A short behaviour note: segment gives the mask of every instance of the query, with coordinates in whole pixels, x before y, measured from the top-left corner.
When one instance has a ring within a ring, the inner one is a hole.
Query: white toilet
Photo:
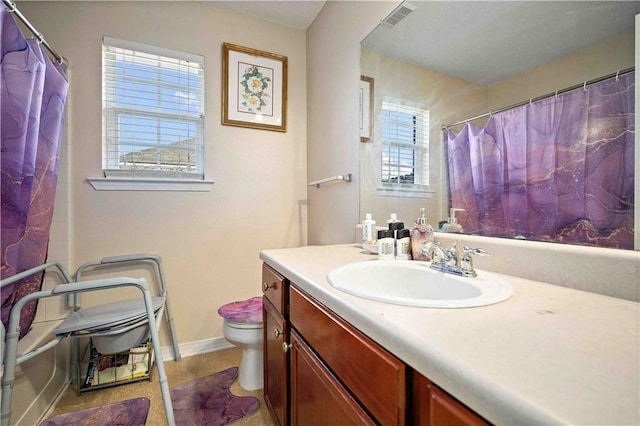
[[[255,297],[244,301],[234,302],[221,306],[218,311],[219,315],[224,318],[223,329],[223,335],[230,343],[243,349],[241,362],[239,369],[238,379],[242,388],[246,390],[257,390],[263,388],[263,334],[262,311],[262,297]]]

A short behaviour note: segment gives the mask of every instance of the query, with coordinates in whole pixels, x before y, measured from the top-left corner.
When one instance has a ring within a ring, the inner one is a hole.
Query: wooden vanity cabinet
[[[281,426],[288,426],[289,422],[288,408],[289,404],[289,372],[288,353],[289,335],[288,312],[288,281],[274,270],[267,265],[263,263],[262,279],[263,301],[263,328],[264,344],[263,348],[264,400],[274,420]]]
[[[485,420],[349,324],[323,305],[291,283],[265,263],[263,269],[264,383],[264,400],[274,420],[279,426],[336,425],[367,425],[472,426],[489,425]]]

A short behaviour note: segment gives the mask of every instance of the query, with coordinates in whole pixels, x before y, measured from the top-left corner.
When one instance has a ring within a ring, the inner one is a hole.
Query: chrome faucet
[[[432,258],[431,268],[443,272],[466,277],[474,277],[478,275],[473,267],[473,263],[471,255],[488,256],[488,252],[482,249],[469,247],[465,245],[460,256],[455,240],[452,246],[446,249],[438,242],[432,242],[424,242],[421,247],[421,253]]]

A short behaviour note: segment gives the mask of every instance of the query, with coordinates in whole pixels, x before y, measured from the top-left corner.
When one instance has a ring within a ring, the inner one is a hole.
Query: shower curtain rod
[[[493,115],[494,114],[499,113],[545,99],[575,90],[581,88],[612,78],[617,78],[621,75],[634,71],[634,67],[630,67],[598,78],[586,81],[583,83],[568,87],[564,89],[533,98],[519,103],[497,109],[477,116],[446,125],[441,126],[441,130],[446,130],[454,126],[467,123],[471,121]]]
[[[43,35],[39,32],[37,30],[22,13],[18,10],[17,6],[14,1],[10,0],[3,0],[8,12],[12,13],[19,18],[22,23],[32,32],[40,44],[44,45],[44,46],[54,57],[58,63],[66,67],[68,64],[68,60],[64,57],[57,53],[55,49],[45,40]]]

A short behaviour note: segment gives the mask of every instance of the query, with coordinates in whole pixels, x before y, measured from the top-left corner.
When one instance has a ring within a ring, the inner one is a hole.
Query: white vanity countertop
[[[414,308],[372,301],[347,294],[332,287],[325,278],[329,271],[343,264],[360,261],[376,261],[376,257],[366,253],[355,244],[267,250],[261,252],[261,259],[372,339],[494,424],[640,425],[640,304],[624,300],[508,276],[514,287],[514,295],[506,301],[489,306],[459,309]]]

